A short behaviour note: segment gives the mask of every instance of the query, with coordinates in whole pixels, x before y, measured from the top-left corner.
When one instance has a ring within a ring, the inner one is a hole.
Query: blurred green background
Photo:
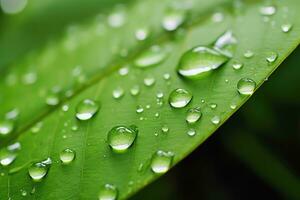
[[[195,151],[176,166],[167,174],[138,193],[133,199],[151,200],[156,199],[174,200],[193,199],[217,200],[238,199],[267,199],[296,199],[300,194],[300,163],[299,158],[300,148],[299,144],[300,136],[300,88],[299,79],[300,71],[299,64],[300,48],[297,48],[292,54],[246,104],[211,137]],[[65,27],[69,24],[84,22],[87,18],[103,12],[116,4],[125,0],[87,0],[83,1],[77,0],[28,0],[28,5],[22,13],[14,15],[7,15],[0,11],[0,75],[12,63],[29,51],[37,50],[49,41],[54,40],[63,34]],[[127,4],[134,0],[127,0]]]

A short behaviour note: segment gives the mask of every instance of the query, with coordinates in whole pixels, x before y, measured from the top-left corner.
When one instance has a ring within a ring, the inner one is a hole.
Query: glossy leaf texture
[[[153,171],[153,155],[173,156],[173,162],[164,159],[165,164],[176,164],[203,142],[243,104],[252,95],[243,95],[238,92],[237,85],[241,79],[254,81],[257,89],[276,68],[299,44],[300,23],[297,19],[300,6],[296,0],[276,1],[271,5],[276,11],[271,15],[262,11],[266,6],[265,2],[216,0],[212,1],[179,1],[182,14],[175,13],[180,22],[174,31],[166,31],[162,26],[164,17],[174,6],[174,0],[153,0],[149,1],[138,1],[132,4],[114,7],[107,15],[97,16],[88,23],[69,27],[65,35],[61,40],[50,43],[43,50],[31,53],[23,60],[16,62],[4,75],[0,82],[1,119],[11,118],[13,112],[18,114],[13,121],[14,131],[1,139],[1,147],[17,142],[22,146],[15,159],[9,166],[1,167],[0,188],[0,198],[20,199],[24,196],[30,199],[97,199],[104,186],[112,191],[117,187],[118,199],[125,199],[158,177]],[[200,45],[211,47],[214,42],[216,47],[220,46],[216,41],[218,37],[228,31],[232,32],[236,40],[232,55],[223,65],[206,75],[192,79],[185,79],[176,72],[180,57],[190,49]],[[139,130],[130,136],[130,146],[126,152],[117,152],[112,150],[110,132],[119,130],[120,126],[129,133]],[[48,172],[40,182],[33,182],[28,174],[28,168],[31,163],[49,158],[53,161]],[[177,88],[183,89],[192,95],[186,107],[174,108],[169,105],[169,95]],[[80,121],[76,112],[84,113],[77,105],[87,99],[88,108],[93,114],[90,120]],[[187,111],[194,107],[193,113],[197,112],[199,106],[202,114],[199,120],[191,125],[186,122]],[[77,152],[70,164],[61,164],[61,151],[69,153]],[[149,36],[140,42],[137,32],[145,29]],[[292,24],[290,31],[283,31],[282,25]],[[242,62],[242,67],[236,67],[232,66]]]

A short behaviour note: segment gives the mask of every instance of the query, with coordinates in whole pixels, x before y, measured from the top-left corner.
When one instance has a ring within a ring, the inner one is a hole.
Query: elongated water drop
[[[241,78],[237,84],[237,88],[239,93],[243,95],[251,95],[253,94],[256,87],[256,82],[249,78],[242,78],[242,80]]]
[[[138,131],[136,126],[133,125],[129,127],[120,125],[121,126],[116,126],[111,129],[108,133],[107,137],[107,141],[110,147],[116,152],[121,152],[119,153],[126,151],[134,142],[137,136]]]
[[[153,154],[151,162],[151,168],[153,172],[157,174],[161,174],[167,172],[171,166],[173,159],[174,155],[173,153],[169,151],[170,152],[161,151],[163,150],[159,150]]]
[[[162,48],[159,46],[152,46],[152,47],[143,53],[135,59],[134,64],[137,67],[141,68],[145,68],[157,65],[158,64],[165,60],[167,54],[166,50]]]
[[[116,187],[114,185],[110,184],[105,184],[105,185],[101,187],[98,197],[98,200],[116,200],[118,196],[118,191]]]
[[[237,40],[234,36],[232,32],[233,31],[227,31],[219,37],[215,42],[214,45],[214,49],[218,50],[220,52],[228,57],[232,57],[235,50],[236,44],[237,44]]]
[[[40,162],[33,163],[28,169],[29,176],[35,181],[41,181],[47,174],[52,163],[51,159],[49,158],[45,160]]]
[[[181,88],[173,90],[169,96],[169,104],[174,108],[182,108],[188,105],[192,99],[193,95],[191,93],[184,89],[179,89]]]
[[[162,24],[163,28],[167,31],[173,31],[177,29],[178,27],[184,23],[186,16],[186,14],[184,10],[178,9],[169,9],[165,14],[164,18],[163,16]]]
[[[71,149],[67,148],[68,149],[65,149],[61,152],[59,156],[60,156],[60,160],[61,160],[63,164],[68,164],[72,162],[75,158],[75,151]]]
[[[272,52],[268,53],[268,54],[266,58],[266,60],[268,63],[272,63],[275,62],[278,56],[279,55],[275,52]]]
[[[14,129],[14,122],[11,120],[4,120],[0,121],[0,135],[3,136],[9,135]]]
[[[201,107],[195,107],[197,108],[192,108],[188,110],[186,117],[186,119],[187,123],[191,124],[195,123],[201,118],[202,114],[200,108]]]
[[[98,111],[100,107],[99,103],[96,102],[90,99],[85,99],[78,104],[76,108],[76,118],[82,121],[88,120],[92,118]]]
[[[0,164],[3,166],[7,166],[11,164],[16,158],[17,157],[17,153],[21,148],[21,146],[19,142],[17,142],[15,143],[10,145],[5,148],[1,149],[0,154]]]

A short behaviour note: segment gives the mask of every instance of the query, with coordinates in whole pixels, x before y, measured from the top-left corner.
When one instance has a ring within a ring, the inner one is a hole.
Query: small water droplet
[[[148,30],[144,28],[139,28],[141,29],[137,29],[135,32],[135,38],[140,41],[146,40],[149,34],[149,31]]]
[[[192,99],[193,95],[191,93],[184,89],[180,89],[180,88],[172,91],[169,97],[169,104],[174,108],[182,108],[188,105]]]
[[[123,97],[124,93],[124,90],[120,87],[116,87],[118,88],[114,89],[112,93],[113,97],[113,98],[117,99],[121,99],[119,98]]]
[[[92,118],[98,111],[100,108],[100,104],[90,99],[86,99],[80,102],[79,103],[76,108],[76,118],[82,121],[88,120]]]
[[[212,21],[216,23],[221,22],[224,20],[224,14],[220,12],[217,12],[213,14],[212,17]]]
[[[232,65],[233,69],[238,70],[242,68],[243,67],[243,63],[236,61],[234,61]]]
[[[159,150],[153,154],[151,162],[151,168],[153,172],[157,174],[161,174],[167,172],[171,166],[173,160],[174,154],[171,152],[167,152],[160,150]]]
[[[292,29],[293,25],[288,23],[286,24],[281,25],[281,30],[285,33],[287,33]]]
[[[101,187],[98,197],[98,200],[116,200],[118,196],[118,190],[114,185],[108,184],[106,184]]]
[[[211,118],[211,122],[216,125],[218,125],[220,122],[220,117],[219,116],[215,116]]]
[[[116,152],[123,152],[127,150],[134,142],[137,136],[138,131],[136,126],[132,126],[128,127],[124,126],[115,126],[108,132],[107,139],[109,146]]]
[[[163,125],[161,129],[163,133],[168,133],[169,131],[169,129],[167,125]]]
[[[11,120],[3,120],[1,121],[0,122],[0,135],[2,136],[6,136],[10,134],[14,129],[14,122]]]
[[[47,95],[46,98],[46,104],[50,106],[55,106],[59,104],[60,102],[60,100],[58,94],[52,93],[51,93]]]
[[[71,149],[67,148],[68,149],[65,149],[61,152],[59,156],[60,156],[60,160],[61,160],[63,164],[68,164],[72,162],[75,158],[75,151]]]
[[[163,76],[164,80],[169,80],[171,77],[172,76],[168,73],[164,73]]]
[[[217,106],[218,105],[214,103],[210,103],[209,105],[211,109],[215,109]]]
[[[69,106],[66,104],[65,103],[62,107],[62,111],[67,112],[69,110]]]
[[[27,191],[23,189],[21,189],[21,194],[23,197],[27,196]]]
[[[276,12],[276,7],[272,5],[266,5],[268,6],[264,6],[260,7],[260,13],[263,15],[267,16],[271,16],[275,14]]]
[[[184,10],[178,9],[171,9],[167,10],[163,18],[162,23],[163,28],[167,31],[173,31],[177,29],[178,27],[184,23],[186,16],[186,14]]]
[[[31,129],[31,132],[34,133],[35,133],[39,132],[43,125],[43,123],[41,122],[36,123]]]
[[[132,88],[130,90],[130,94],[133,96],[137,96],[140,92],[140,87],[137,85],[136,85],[132,86]]]
[[[127,67],[123,67],[119,69],[119,74],[122,76],[126,76],[129,72],[129,68]]]
[[[243,95],[251,95],[253,94],[256,87],[256,82],[249,78],[242,78],[242,80],[241,78],[237,84],[237,88],[239,93]]]
[[[138,107],[137,105],[136,112],[138,113],[142,113],[144,110],[142,106],[140,104]]]
[[[46,160],[34,163],[28,168],[28,172],[30,177],[35,181],[41,181],[47,174],[52,163],[51,159],[49,158],[46,159]]]
[[[71,128],[72,131],[77,131],[78,130],[78,126],[77,125],[73,125]]]
[[[135,59],[134,64],[135,66],[141,68],[145,68],[157,65],[158,64],[165,60],[167,54],[166,50],[163,49],[159,46],[152,46],[152,47],[140,55]]]
[[[1,149],[0,154],[0,164],[3,166],[7,166],[11,164],[16,158],[17,157],[17,153],[21,148],[21,146],[19,142],[17,142],[15,143],[10,145],[5,148]]]
[[[187,131],[187,135],[191,136],[192,137],[196,135],[196,130],[192,128]]]
[[[18,117],[20,113],[18,109],[16,108],[15,108],[11,110],[5,114],[5,118],[9,120],[13,120],[17,118]]]
[[[237,105],[235,104],[231,104],[230,107],[232,110],[236,109],[237,107]]]
[[[201,118],[202,114],[200,108],[201,107],[195,107],[197,108],[192,108],[187,111],[186,119],[187,123],[191,124],[195,123]]]
[[[159,91],[156,93],[156,97],[159,99],[163,98],[164,96],[163,92]]]
[[[254,56],[254,53],[250,50],[246,50],[245,54],[244,52],[244,57],[246,58],[250,58]]]
[[[117,28],[121,27],[125,24],[126,16],[124,11],[120,9],[118,10],[113,12],[109,15],[107,21],[108,19],[108,22],[109,26],[113,28]]]
[[[155,117],[157,118],[161,115],[158,113],[159,112],[155,113]]]
[[[156,81],[154,77],[150,76],[144,78],[144,82],[145,86],[148,86],[149,87],[155,84],[155,80]]]
[[[272,63],[275,62],[278,56],[279,55],[275,52],[269,52],[266,58],[266,60],[268,63]]]

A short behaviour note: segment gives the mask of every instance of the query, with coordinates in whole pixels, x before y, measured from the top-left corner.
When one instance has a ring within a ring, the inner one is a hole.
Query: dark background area
[[[245,105],[236,113],[216,132],[203,144],[197,148],[194,152],[167,173],[134,196],[133,200],[144,199],[184,200],[188,199],[217,200],[238,199],[248,200],[259,199],[300,199],[300,161],[299,157],[300,151],[300,86],[299,82],[300,68],[299,63],[300,47],[288,58]]]

